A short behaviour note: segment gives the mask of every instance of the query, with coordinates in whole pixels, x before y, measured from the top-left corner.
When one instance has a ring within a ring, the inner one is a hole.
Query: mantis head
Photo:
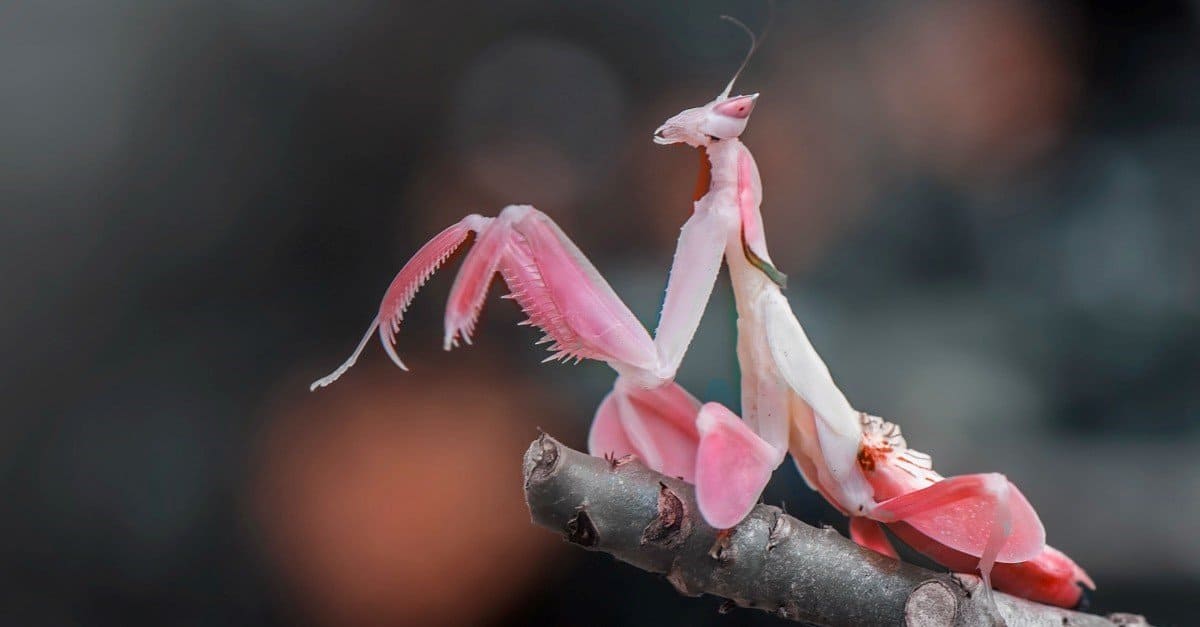
[[[716,99],[701,107],[687,109],[670,118],[654,132],[654,142],[663,145],[685,143],[694,147],[704,147],[715,141],[739,137],[744,130],[759,94],[730,96],[734,84],[765,36],[758,37],[743,23],[729,16],[720,16],[725,20],[734,24],[747,33],[751,40],[751,46],[741,65],[724,89]]]
[[[729,97],[726,93],[715,100],[701,107],[687,109],[672,117],[656,130],[654,136],[655,143],[665,145],[677,143],[685,143],[694,147],[704,147],[714,141],[739,137],[745,129],[750,115],[753,111],[758,94]]]

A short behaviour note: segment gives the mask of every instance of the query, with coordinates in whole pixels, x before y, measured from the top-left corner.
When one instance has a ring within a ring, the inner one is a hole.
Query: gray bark
[[[662,574],[682,595],[695,596],[706,593],[728,598],[723,612],[736,606],[761,609],[791,620],[813,624],[869,626],[1015,625],[1080,626],[1147,625],[1141,616],[1126,614],[1104,617],[1038,604],[997,592],[994,606],[987,602],[979,579],[969,575],[937,573],[883,556],[858,546],[830,528],[817,529],[783,513],[779,508],[759,504],[741,524],[724,532],[709,527],[699,515],[692,486],[680,480],[664,476],[631,459],[616,460],[597,458],[571,449],[544,434],[532,443],[524,458],[525,495],[534,522],[591,551],[602,551],[646,571]]]

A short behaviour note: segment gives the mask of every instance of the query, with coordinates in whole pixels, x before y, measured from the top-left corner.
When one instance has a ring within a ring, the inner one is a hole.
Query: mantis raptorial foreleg
[[[491,281],[498,272],[532,325],[543,331],[553,359],[596,359],[607,363],[620,374],[614,388],[598,409],[591,439],[593,453],[636,454],[653,467],[696,481],[696,460],[701,434],[696,425],[701,405],[672,380],[699,323],[721,264],[723,243],[731,226],[728,217],[699,209],[683,227],[670,274],[663,312],[653,339],[581,251],[548,216],[530,206],[510,206],[493,219],[472,215],[445,230],[418,251],[392,282],[369,329],[349,359],[329,375],[312,384],[313,389],[332,383],[354,364],[376,330],[387,353],[398,366],[406,369],[395,350],[395,337],[406,309],[427,278],[474,232],[476,243],[464,260],[446,307],[444,345],[448,349],[462,341],[469,343]]]

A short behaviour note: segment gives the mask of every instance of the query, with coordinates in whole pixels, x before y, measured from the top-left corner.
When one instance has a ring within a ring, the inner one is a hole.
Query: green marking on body
[[[777,269],[769,262],[757,256],[751,249],[746,241],[744,233],[742,235],[742,243],[744,254],[749,263],[764,273],[768,278],[782,289],[786,289],[787,279],[787,275],[781,272]]]

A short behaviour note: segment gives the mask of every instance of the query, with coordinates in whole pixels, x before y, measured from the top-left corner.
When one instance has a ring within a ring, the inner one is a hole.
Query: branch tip
[[[552,437],[542,432],[529,448],[524,457],[524,466],[525,486],[527,490],[532,483],[539,483],[547,481],[557,470],[561,456],[559,448],[561,445]]]
[[[955,617],[957,613],[958,597],[943,581],[934,579],[923,582],[914,589],[906,601],[904,610],[905,622],[906,627],[932,627],[955,624]]]

